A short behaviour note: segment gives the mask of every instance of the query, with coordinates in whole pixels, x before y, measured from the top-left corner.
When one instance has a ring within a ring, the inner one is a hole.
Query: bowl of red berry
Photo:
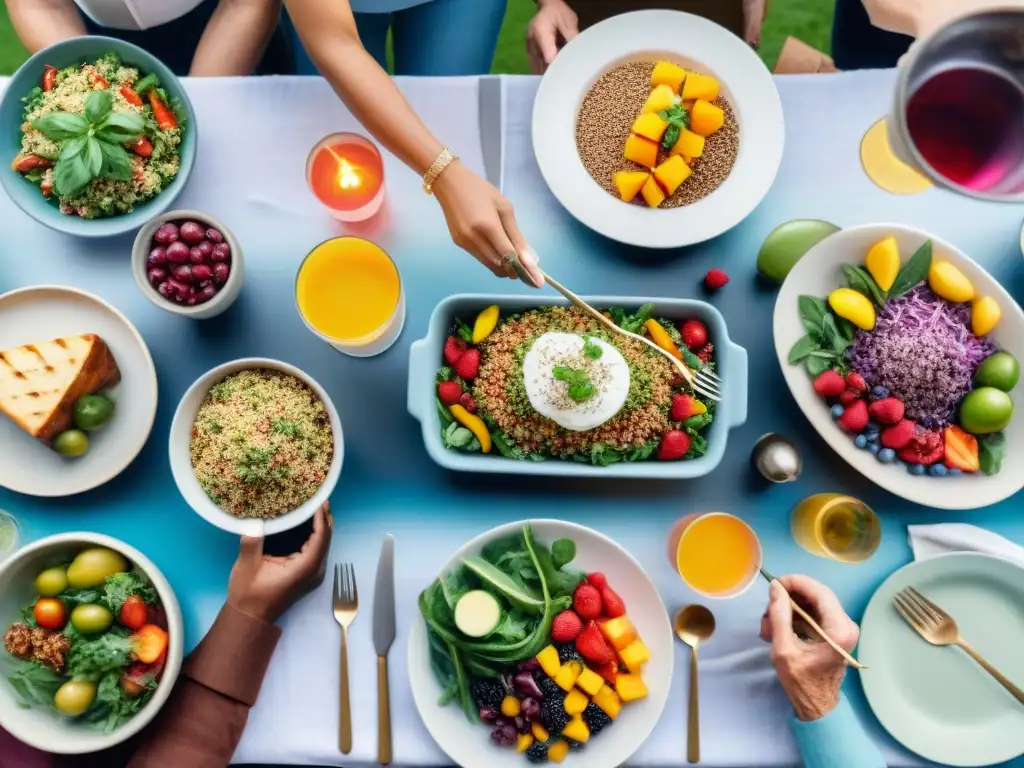
[[[179,210],[165,213],[153,219],[140,229],[133,247],[133,274],[144,295],[155,305],[170,312],[195,319],[207,319],[223,313],[237,298],[243,284],[243,256],[238,241],[228,228],[213,216],[193,210]]]

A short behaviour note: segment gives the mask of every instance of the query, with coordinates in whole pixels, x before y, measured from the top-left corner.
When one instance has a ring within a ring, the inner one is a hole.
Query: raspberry
[[[459,403],[471,414],[475,414],[477,410],[477,405],[471,394],[467,392],[462,394],[459,399]]]
[[[696,354],[699,359],[706,364],[710,364],[714,349],[714,345],[709,342],[702,347]]]
[[[729,277],[727,273],[720,269],[711,269],[706,273],[704,280],[705,287],[709,290],[717,290],[726,285],[729,281]]]

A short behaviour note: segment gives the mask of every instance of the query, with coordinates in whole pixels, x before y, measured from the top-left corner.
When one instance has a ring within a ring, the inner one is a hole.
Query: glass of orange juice
[[[797,504],[792,513],[791,530],[795,541],[804,549],[814,555],[847,563],[860,563],[872,556],[881,543],[881,527],[878,517],[866,504],[852,497],[835,493],[823,493],[809,496]]]
[[[308,254],[299,269],[295,287],[296,304],[300,315],[310,329],[341,352],[356,357],[369,357],[384,352],[397,340],[404,325],[406,313],[404,292],[397,267],[389,255],[378,245],[359,237],[339,237],[322,242]]]
[[[690,515],[677,522],[669,535],[669,559],[683,580],[692,590],[705,597],[716,599],[736,597],[749,589],[757,580],[762,562],[762,548],[756,533],[748,524],[736,516],[721,511]]]

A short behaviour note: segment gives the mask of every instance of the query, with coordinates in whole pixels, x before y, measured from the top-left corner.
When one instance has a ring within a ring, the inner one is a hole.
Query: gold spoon
[[[710,610],[703,606],[694,604],[677,611],[674,620],[675,632],[682,642],[691,647],[691,658],[688,718],[688,741],[687,758],[690,763],[700,762],[698,675],[698,646],[709,639],[715,630],[715,619]]]

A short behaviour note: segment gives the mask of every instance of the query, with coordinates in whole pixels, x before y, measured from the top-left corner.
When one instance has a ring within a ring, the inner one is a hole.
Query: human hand
[[[272,623],[296,601],[317,587],[324,579],[333,526],[329,502],[325,502],[314,514],[312,533],[299,551],[285,557],[263,555],[264,538],[242,536],[240,546],[240,551],[229,577],[227,604],[255,618]]]
[[[782,686],[801,721],[817,720],[831,712],[838,703],[840,690],[846,669],[846,661],[799,617],[794,618],[789,596],[799,603],[844,650],[852,652],[859,638],[859,628],[847,615],[835,594],[825,586],[805,575],[782,576],[770,584],[770,602],[761,622],[761,638],[772,644],[772,660]]]
[[[744,28],[744,37],[747,43],[756,49],[760,46],[763,25],[767,12],[768,0],[743,0]]]
[[[578,19],[574,11],[562,0],[539,0],[539,8],[528,27],[526,38],[526,46],[533,74],[543,74],[557,55],[560,48],[579,34]]]
[[[497,189],[456,160],[447,167],[433,183],[433,191],[443,210],[453,241],[499,277],[518,278],[515,269],[505,257],[514,252],[539,288],[544,282],[535,254],[530,250],[516,222],[512,205]]]

